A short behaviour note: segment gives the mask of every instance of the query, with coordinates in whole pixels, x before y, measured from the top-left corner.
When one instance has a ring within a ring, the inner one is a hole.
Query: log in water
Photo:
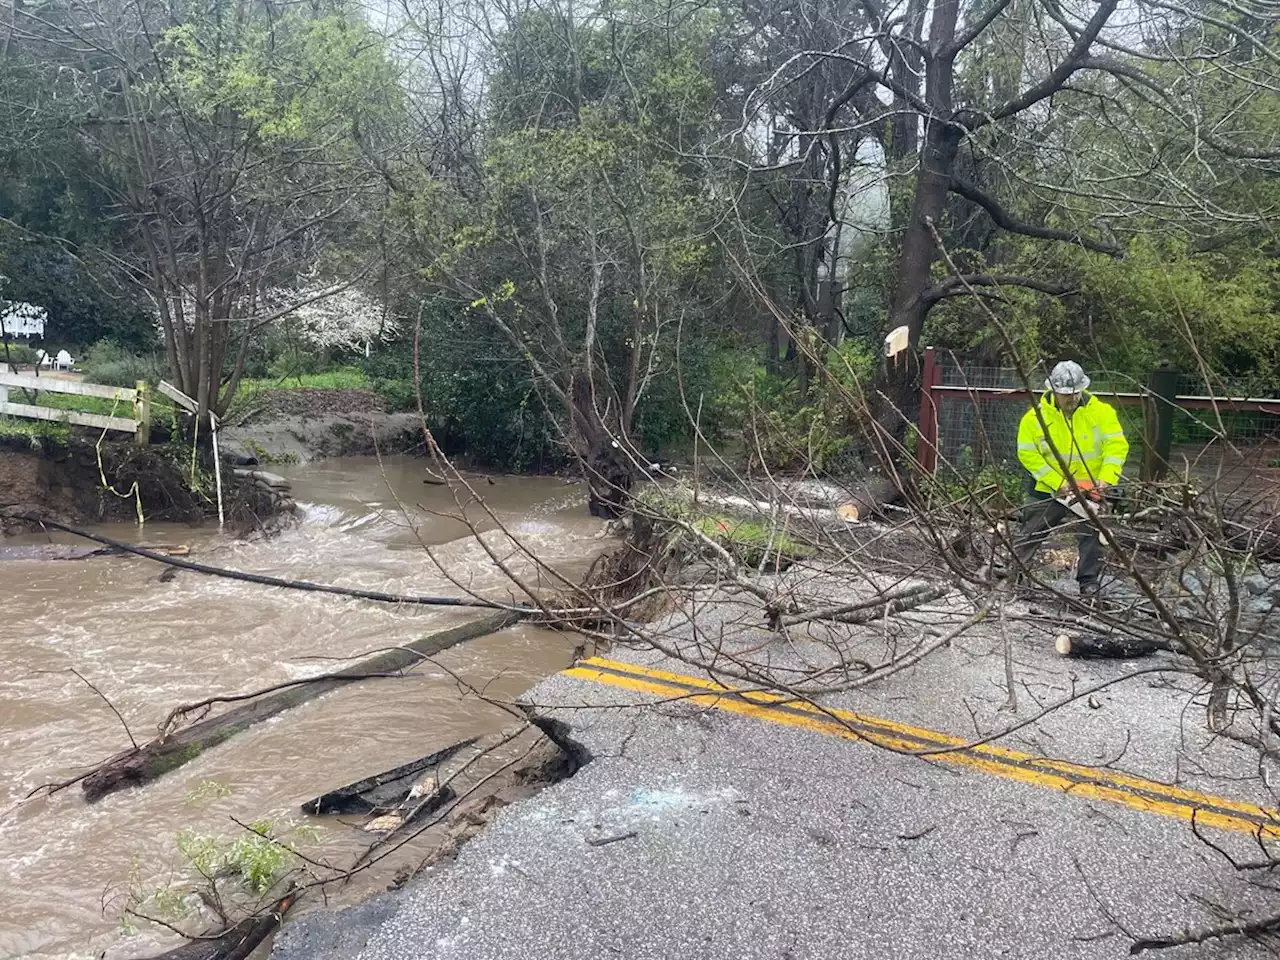
[[[346,684],[384,676],[390,676],[421,663],[424,659],[464,641],[496,632],[520,619],[518,614],[502,611],[476,617],[462,624],[432,633],[396,648],[371,655],[342,670],[299,681],[295,685],[256,697],[247,703],[112,758],[81,783],[86,800],[93,802],[117,790],[146,783],[193,760],[206,750],[224,742],[247,728]]]

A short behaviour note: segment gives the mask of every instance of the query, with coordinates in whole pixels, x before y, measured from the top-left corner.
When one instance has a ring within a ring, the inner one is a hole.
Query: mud
[[[184,472],[165,447],[141,447],[132,443],[106,442],[99,447],[87,439],[72,437],[66,444],[43,441],[33,445],[29,438],[0,436],[0,532],[11,533],[32,526],[19,518],[46,516],[72,523],[97,523],[136,520],[140,508],[144,518],[160,522],[197,523],[211,511],[212,501],[193,490]],[[257,500],[246,490],[249,500]]]

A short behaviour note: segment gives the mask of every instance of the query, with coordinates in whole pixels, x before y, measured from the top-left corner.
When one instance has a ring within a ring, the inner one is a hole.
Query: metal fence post
[[[1143,401],[1144,422],[1143,437],[1143,457],[1140,476],[1143,481],[1155,481],[1161,479],[1168,468],[1173,436],[1173,417],[1176,410],[1177,376],[1168,361],[1162,361],[1149,375],[1146,395]]]
[[[924,356],[921,387],[921,397],[916,455],[917,462],[922,471],[931,475],[935,472],[937,464],[938,419],[938,411],[933,388],[941,382],[941,368],[937,361],[935,347],[926,347]]]
[[[148,385],[144,380],[136,381],[135,416],[137,427],[135,434],[135,443],[145,446],[149,443],[151,411],[150,393]]]

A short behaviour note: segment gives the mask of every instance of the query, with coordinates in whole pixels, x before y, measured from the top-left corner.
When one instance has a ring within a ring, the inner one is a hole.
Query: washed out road
[[[1045,719],[1023,734],[972,747],[973,723],[1010,724],[999,712],[1001,663],[990,640],[977,635],[884,686],[805,704],[770,692],[733,696],[696,666],[648,650],[618,651],[582,662],[531,690],[526,699],[565,722],[593,758],[576,775],[504,810],[458,857],[406,888],[344,913],[313,915],[286,926],[272,955],[282,960],[462,958],[948,958],[953,957],[1100,958],[1128,956],[1133,939],[1221,923],[1220,909],[1260,916],[1277,905],[1267,892],[1242,883],[1238,873],[1206,840],[1244,860],[1257,858],[1257,834],[1271,835],[1273,814],[1250,777],[1247,750],[1199,742],[1182,693],[1144,675]],[[1088,683],[1134,667],[1058,660],[1045,645],[1027,643],[1016,652],[1027,686]],[[1270,955],[1258,944],[1235,940],[1163,951],[1163,957],[1246,957]]]

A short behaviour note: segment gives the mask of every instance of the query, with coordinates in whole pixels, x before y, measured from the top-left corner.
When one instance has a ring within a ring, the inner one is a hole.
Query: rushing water
[[[33,786],[74,775],[129,744],[123,725],[98,695],[69,671],[74,668],[109,700],[141,742],[173,706],[217,694],[247,691],[321,670],[317,657],[344,657],[402,642],[469,615],[462,611],[384,604],[266,587],[182,571],[166,582],[158,565],[142,559],[110,557],[75,561],[19,560],[0,563],[0,654],[0,957],[144,957],[169,942],[151,931],[125,937],[119,911],[129,894],[165,884],[179,863],[174,834],[185,829],[234,837],[238,829],[230,819],[301,819],[297,805],[320,792],[407,761],[464,736],[499,729],[511,720],[497,708],[464,694],[444,670],[428,667],[410,679],[354,684],[257,726],[147,786],[114,794],[89,807],[76,788],[19,805]],[[143,541],[191,544],[193,559],[225,567],[391,592],[510,597],[514,591],[461,520],[450,489],[425,484],[422,461],[332,460],[286,469],[306,516],[300,525],[271,540],[240,542],[207,529],[148,524]],[[476,489],[504,527],[563,575],[580,575],[598,548],[599,524],[587,517],[581,491],[555,478],[476,478]],[[439,662],[498,698],[512,697],[569,662],[573,640],[535,627],[518,627],[446,651]],[[523,577],[533,568],[481,507],[472,505],[467,513],[490,545]],[[323,820],[316,854],[336,858],[367,845],[348,827]],[[140,539],[136,528],[97,528],[123,539]],[[349,899],[366,891],[355,884],[339,895]],[[363,882],[386,884],[386,875]]]

